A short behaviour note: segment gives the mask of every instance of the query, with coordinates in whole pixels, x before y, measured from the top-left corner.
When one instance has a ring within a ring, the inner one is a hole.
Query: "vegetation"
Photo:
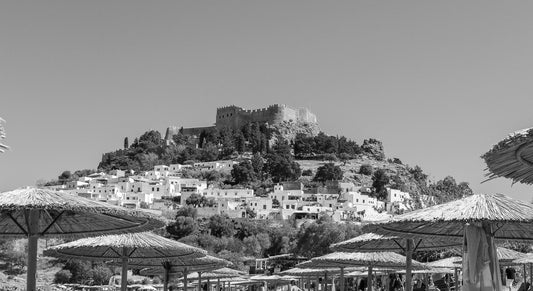
[[[363,151],[359,145],[355,141],[349,140],[343,136],[339,137],[329,136],[322,132],[314,137],[303,134],[297,134],[294,143],[294,153],[297,158],[307,158],[311,157],[315,158],[318,156],[325,156],[329,154],[329,158],[331,155],[338,156],[342,156],[346,158],[354,158]]]
[[[360,234],[359,226],[349,224],[333,222],[329,216],[323,216],[315,222],[309,223],[296,227],[294,221],[279,221],[257,220],[246,218],[232,219],[225,215],[215,215],[209,218],[195,219],[196,211],[193,207],[184,207],[177,212],[176,220],[166,228],[168,233],[174,238],[182,242],[197,246],[207,250],[212,254],[231,261],[237,266],[243,267],[245,256],[261,257],[291,253],[311,257],[328,253],[330,243],[342,241]]]
[[[342,180],[343,176],[343,172],[341,168],[333,163],[328,163],[318,168],[316,173],[313,179],[315,181],[324,182],[334,180]]]

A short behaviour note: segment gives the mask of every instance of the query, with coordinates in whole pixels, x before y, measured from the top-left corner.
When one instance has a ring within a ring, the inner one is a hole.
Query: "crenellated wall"
[[[233,105],[217,108],[215,127],[220,128],[228,127],[231,128],[239,128],[246,124],[255,122],[262,123],[267,123],[273,125],[285,122],[306,123],[316,124],[317,120],[316,116],[306,108],[293,109],[283,104],[274,104],[265,108],[249,110]],[[203,131],[213,127],[197,127],[195,128],[183,128],[183,134],[188,135],[195,135],[197,136]],[[167,130],[165,137],[166,140],[171,140],[173,135],[177,134],[179,131],[179,127],[175,126],[170,126]]]
[[[316,116],[307,109],[306,108],[294,109],[288,107],[282,104],[275,104],[265,108],[250,110],[246,110],[240,107],[234,105],[225,107],[217,108],[216,121],[216,127],[220,128],[223,127],[237,128],[247,123],[256,122],[274,124],[278,124],[287,121],[307,123],[317,123]]]

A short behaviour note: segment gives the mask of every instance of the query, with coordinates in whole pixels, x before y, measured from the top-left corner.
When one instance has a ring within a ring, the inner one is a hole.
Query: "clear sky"
[[[0,116],[6,119],[7,143],[13,149],[0,155],[0,190],[8,190],[58,176],[62,171],[96,167],[103,153],[122,147],[124,136],[133,138],[150,129],[164,130],[169,125],[200,126],[213,124],[216,107],[233,104],[248,108],[259,108],[276,102],[295,107],[307,107],[317,114],[322,130],[330,134],[341,134],[360,142],[369,136],[382,140],[388,157],[398,157],[405,163],[421,166],[434,181],[451,174],[459,181],[468,181],[476,193],[500,192],[530,202],[533,186],[515,185],[503,178],[482,184],[485,166],[480,156],[510,132],[533,125],[533,16],[533,1],[316,1],[311,0],[279,1],[20,1],[0,2]]]

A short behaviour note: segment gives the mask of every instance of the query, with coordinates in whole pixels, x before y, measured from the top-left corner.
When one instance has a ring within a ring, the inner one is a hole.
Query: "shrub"
[[[369,164],[362,164],[359,170],[359,174],[366,175],[372,175],[373,171],[373,167]]]
[[[59,270],[54,276],[54,283],[58,284],[62,284],[69,283],[70,280],[72,276],[72,274],[70,271],[66,270]]]

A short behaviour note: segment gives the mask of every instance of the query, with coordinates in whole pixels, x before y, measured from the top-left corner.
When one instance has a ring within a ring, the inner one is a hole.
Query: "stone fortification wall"
[[[212,129],[213,127],[222,128],[226,127],[233,128],[239,128],[246,124],[255,122],[262,123],[267,123],[271,125],[282,124],[283,122],[287,122],[317,124],[317,118],[312,112],[305,108],[294,109],[282,104],[275,104],[261,109],[247,110],[234,105],[218,108],[216,112],[216,119],[215,126],[205,127],[183,128],[183,134],[191,136],[199,136],[202,131]],[[178,134],[180,128],[176,126],[171,126],[166,129],[165,140],[171,140],[173,135]]]
[[[246,110],[237,106],[230,106],[219,108],[217,109],[216,120],[216,127],[220,128],[223,127],[238,128],[247,123],[256,122],[274,124],[278,124],[287,121],[306,123],[317,123],[316,116],[307,109],[305,108],[297,109],[293,109],[281,104],[275,104],[262,109]]]

